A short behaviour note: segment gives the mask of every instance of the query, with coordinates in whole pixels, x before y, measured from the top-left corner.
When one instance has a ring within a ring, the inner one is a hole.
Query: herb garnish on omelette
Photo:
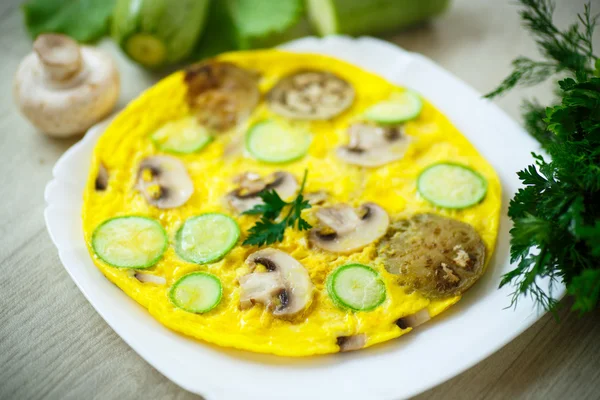
[[[416,93],[394,85],[377,76],[327,56],[268,51],[229,53],[168,76],[129,105],[112,123],[96,145],[84,201],[83,217],[85,238],[96,265],[104,274],[168,328],[218,345],[288,356],[302,356],[360,349],[401,336],[452,306],[482,275],[494,249],[499,219],[501,188],[494,170],[438,110]]]

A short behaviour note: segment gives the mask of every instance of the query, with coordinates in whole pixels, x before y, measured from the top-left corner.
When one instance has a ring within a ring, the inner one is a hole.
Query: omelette
[[[494,169],[440,111],[417,93],[343,61],[320,55],[267,50],[224,54],[168,76],[128,105],[113,121],[95,146],[85,194],[82,217],[85,239],[94,262],[102,273],[166,327],[191,337],[217,345],[284,356],[304,356],[362,349],[406,334],[454,305],[484,272],[495,246],[501,205],[501,187]]]

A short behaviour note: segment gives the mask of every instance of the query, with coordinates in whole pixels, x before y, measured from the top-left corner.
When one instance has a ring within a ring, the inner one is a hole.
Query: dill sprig
[[[557,29],[552,20],[554,4],[547,0],[519,0],[523,8],[520,13],[526,27],[531,31],[539,46],[544,61],[534,61],[523,56],[513,62],[514,71],[488,97],[500,95],[516,86],[527,86],[539,83],[556,74],[563,74],[563,79],[558,82],[559,104],[545,108],[535,101],[526,101],[523,106],[525,126],[529,133],[539,141],[550,157],[549,161],[539,155],[533,154],[536,163],[517,173],[524,185],[511,200],[508,214],[514,224],[511,230],[511,260],[517,267],[503,276],[500,287],[511,283],[515,288],[512,305],[523,295],[530,296],[546,309],[555,309],[557,302],[552,292],[546,293],[539,285],[540,278],[566,282],[568,294],[574,297],[573,309],[587,313],[597,308],[600,297],[600,64],[593,52],[592,37],[599,16],[592,16],[590,4],[586,5],[577,23],[564,30]]]
[[[574,75],[578,73],[593,74],[595,62],[599,59],[594,55],[592,39],[594,30],[598,20],[598,15],[592,17],[590,4],[585,5],[583,14],[578,15],[579,22],[572,25],[563,31],[556,27],[552,18],[555,7],[553,2],[546,0],[520,0],[519,2],[523,7],[520,14],[525,26],[533,35],[540,50],[543,60],[538,62],[527,57],[519,57],[512,62],[513,72],[493,91],[489,93],[484,97],[492,98],[502,94],[517,86],[531,86],[541,83],[554,75],[564,72]]]
[[[286,228],[295,228],[301,231],[310,229],[312,226],[300,216],[302,211],[311,207],[308,201],[304,199],[303,192],[305,186],[307,175],[307,171],[305,171],[302,182],[296,198],[290,202],[285,202],[275,190],[262,191],[259,195],[264,202],[243,213],[251,215],[261,215],[261,217],[249,231],[249,235],[242,244],[247,245],[252,245],[261,246],[283,241]],[[290,207],[283,218],[278,219],[286,207]]]

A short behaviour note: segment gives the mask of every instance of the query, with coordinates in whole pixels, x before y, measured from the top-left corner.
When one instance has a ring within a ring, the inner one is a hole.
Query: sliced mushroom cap
[[[97,178],[96,176],[95,185],[95,190],[98,191],[104,191],[108,188],[108,183],[109,175],[107,170],[103,163],[100,163],[98,169]]]
[[[325,120],[330,119],[340,114],[352,105],[355,95],[354,89],[348,82],[329,72],[313,70],[303,70],[282,78],[271,90],[268,95],[268,104],[274,112],[288,118],[310,120]]]
[[[337,344],[340,348],[340,352],[344,352],[357,350],[361,349],[365,346],[367,337],[366,334],[356,334],[358,335],[345,336],[341,336],[337,338]]]
[[[432,214],[420,214],[393,224],[387,236],[381,241],[378,251],[388,272],[400,275],[400,281],[415,289],[430,298],[443,298],[459,295],[472,286],[482,276],[486,251],[482,239],[472,226],[456,220]]]
[[[245,309],[250,307],[256,302],[266,305],[268,308],[273,309],[278,305],[282,304],[279,294],[285,291],[285,286],[280,274],[268,272],[254,272],[238,278],[242,291],[240,298],[240,308]]]
[[[327,200],[329,196],[329,193],[325,191],[320,190],[318,191],[310,192],[305,194],[304,197],[312,206],[324,204]]]
[[[227,62],[208,61],[190,67],[186,70],[185,79],[188,88],[187,97],[188,103],[195,112],[200,124],[218,132],[226,131],[246,119],[259,102],[260,94],[257,84],[257,78],[256,74]]]
[[[132,276],[136,278],[139,281],[143,283],[152,283],[160,285],[164,285],[166,284],[166,280],[164,277],[160,276],[136,271],[137,272],[133,272]]]
[[[377,167],[397,160],[403,157],[410,142],[410,138],[404,134],[402,126],[380,126],[372,124],[360,123],[355,123],[350,126],[348,130],[350,140],[348,145],[339,147],[337,150],[338,157],[350,164],[368,167]]]
[[[418,326],[432,319],[426,307],[425,308],[413,314],[400,318],[396,322],[397,326],[402,329],[406,329],[410,327],[413,328]]]
[[[245,260],[253,272],[240,278],[239,282],[241,288],[240,307],[245,308],[257,302],[264,304],[275,316],[288,316],[293,315],[307,308],[311,301],[313,296],[314,287],[310,279],[308,272],[304,266],[293,257],[282,251],[271,248],[265,248],[252,254]],[[254,269],[260,264],[266,268],[268,272],[258,272]]]
[[[176,158],[169,156],[154,156],[143,159],[139,166],[137,184],[137,188],[144,196],[148,202],[152,205],[162,209],[174,208],[185,204],[194,192],[194,188],[193,183],[183,163]]]
[[[311,243],[327,251],[338,253],[348,253],[360,249],[384,236],[389,226],[389,217],[385,210],[376,204],[372,203],[366,203],[357,209],[345,204],[340,204],[333,206],[320,208],[315,213],[321,225],[312,229],[309,234],[309,239]]]
[[[298,182],[292,174],[282,171],[278,171],[264,178],[257,174],[248,172],[238,176],[234,179],[234,183],[238,184],[238,188],[227,194],[226,199],[231,207],[240,213],[251,209],[256,205],[264,203],[258,194],[266,190],[275,190],[279,195],[284,200],[294,195],[298,189]]]

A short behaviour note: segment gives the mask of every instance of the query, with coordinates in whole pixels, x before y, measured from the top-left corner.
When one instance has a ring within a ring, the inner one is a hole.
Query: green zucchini
[[[112,30],[112,35],[115,41],[131,59],[146,67],[156,68],[182,61],[191,53],[202,32],[210,0],[178,0],[174,2],[167,0],[118,0],[113,13]]]
[[[240,235],[240,230],[238,224],[230,217],[226,215],[217,213],[207,213],[194,217],[188,218],[176,234],[176,240],[175,249],[177,254],[186,261],[198,264],[204,264],[217,261],[222,258],[234,247],[238,240]]]
[[[251,155],[258,160],[269,163],[285,163],[297,160],[301,158],[308,152],[311,141],[311,137],[309,133],[303,130],[289,127],[271,120],[266,120],[253,125],[249,130],[246,136],[246,148]]]
[[[448,6],[451,0],[376,0],[372,1],[366,0],[307,0],[306,4],[310,22],[318,33],[323,36],[333,34],[364,35],[372,35],[406,27],[441,14]]]
[[[215,275],[204,272],[193,272],[182,277],[169,289],[169,298],[174,305],[182,310],[194,313],[205,313],[211,310],[218,305],[222,297],[222,285],[220,280]]]
[[[180,154],[187,154],[199,151],[212,141],[212,137],[206,128],[198,124],[197,119],[193,116],[176,121],[169,122],[153,133],[150,137],[153,142],[160,150],[171,153]]]
[[[339,267],[330,274],[327,280],[326,285],[329,295],[332,300],[338,307],[355,311],[370,311],[381,305],[386,298],[386,288],[378,273],[372,268],[368,266],[360,264],[350,264]]]
[[[442,162],[430,166],[421,172],[417,180],[417,189],[420,195],[433,204],[442,208],[455,209],[460,209],[469,207],[480,203],[484,198],[487,192],[487,181],[481,174],[466,166],[459,164],[447,162]]]
[[[423,105],[421,97],[415,93],[409,90],[396,94],[392,96],[387,100],[376,104],[370,107],[365,111],[364,116],[368,120],[382,124],[390,125],[397,124],[416,118],[420,115]]]
[[[158,262],[168,247],[167,233],[158,221],[149,218],[137,216],[125,216],[110,219],[100,224],[92,234],[92,248],[95,254],[104,262],[114,267],[137,269],[149,268]]]

